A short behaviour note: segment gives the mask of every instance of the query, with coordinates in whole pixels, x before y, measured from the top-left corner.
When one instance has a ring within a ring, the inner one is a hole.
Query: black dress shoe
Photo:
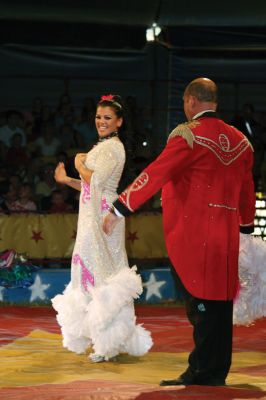
[[[160,382],[160,386],[178,386],[182,385],[184,386],[195,385],[214,386],[225,386],[225,381],[220,379],[216,379],[212,378],[207,380],[202,380],[194,378],[195,379],[183,378],[181,375],[179,378],[171,380],[163,380]]]
[[[163,380],[160,382],[160,386],[172,386],[185,385],[185,386],[189,385],[193,385],[193,381],[187,380],[181,377],[179,377],[179,378],[171,380]]]

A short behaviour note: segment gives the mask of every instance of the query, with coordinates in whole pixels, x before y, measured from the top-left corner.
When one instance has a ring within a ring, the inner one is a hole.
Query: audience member
[[[54,179],[54,171],[55,167],[54,164],[48,163],[49,164],[45,164],[41,170],[41,179],[36,185],[35,189],[35,193],[38,199],[39,199],[40,208],[43,212],[44,211],[48,210],[50,206],[51,196],[52,192],[58,188]]]
[[[18,200],[18,192],[13,185],[9,183],[8,186],[6,193],[3,196],[5,203],[9,211],[10,209],[11,211],[12,204],[16,201]]]
[[[97,132],[95,126],[95,114],[93,115],[92,113],[88,113],[88,111],[84,109],[81,114],[79,122],[75,124],[74,125],[75,130],[77,131],[79,135],[78,140],[79,138],[79,147],[82,147],[86,149],[86,151],[90,149],[96,142],[98,137]]]
[[[19,133],[22,137],[22,145],[25,146],[26,144],[26,136],[24,131],[22,127],[23,127],[22,116],[18,111],[14,110],[11,110],[7,112],[6,120],[6,124],[0,127],[0,140],[4,143],[6,147],[10,147],[11,143],[11,139],[15,133]]]
[[[65,201],[63,193],[59,190],[54,190],[51,195],[51,204],[49,208],[49,211],[53,213],[64,213],[69,212],[73,210],[73,208],[70,204]]]
[[[58,128],[65,123],[72,122],[75,114],[74,112],[74,108],[71,101],[71,97],[67,94],[62,94],[59,99],[59,103],[55,113],[55,119],[54,119],[56,127]]]
[[[47,123],[43,128],[42,132],[43,136],[39,137],[34,143],[36,155],[44,157],[53,157],[57,154],[61,147],[61,146],[60,142],[56,136],[56,131],[55,126],[51,123]]]
[[[29,159],[28,156],[25,146],[22,146],[22,137],[20,133],[16,133],[12,136],[11,141],[11,145],[7,152],[7,161],[10,167],[11,166],[16,168],[19,170],[26,165],[27,165]]]
[[[80,147],[81,143],[80,133],[75,131],[72,126],[72,125],[65,123],[59,128],[59,134],[58,138],[62,148],[66,151],[72,149],[76,149]]]
[[[22,180],[19,174],[15,173],[11,173],[10,175],[9,173],[9,178],[8,178],[10,186],[16,191],[17,195],[18,195],[20,189],[22,184]]]
[[[20,212],[25,212],[36,211],[37,207],[34,201],[33,200],[33,196],[32,189],[30,185],[26,183],[23,183],[21,187],[19,193],[18,200],[15,201],[10,204],[9,208],[11,211]]]
[[[20,173],[21,178],[24,183],[29,183],[34,189],[40,180],[41,169],[43,165],[42,159],[37,157],[32,157],[29,161],[29,162],[26,168],[22,171]]]

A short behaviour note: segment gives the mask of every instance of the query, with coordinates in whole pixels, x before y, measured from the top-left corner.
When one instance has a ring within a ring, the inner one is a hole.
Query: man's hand
[[[103,230],[107,235],[111,235],[115,226],[119,220],[119,217],[117,216],[113,213],[108,213],[104,219],[103,224]]]

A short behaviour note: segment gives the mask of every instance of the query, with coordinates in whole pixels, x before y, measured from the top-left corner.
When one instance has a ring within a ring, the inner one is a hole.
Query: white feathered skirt
[[[266,242],[259,237],[255,237],[251,235],[240,234],[239,272],[240,288],[234,302],[234,307],[233,320],[235,325],[249,325],[257,319],[261,318],[266,316]]]
[[[141,356],[148,352],[153,343],[150,333],[140,325],[136,325],[136,320],[134,308],[134,299],[138,298],[142,291],[141,277],[136,273],[136,267],[124,268],[115,275],[106,279],[105,283],[97,287],[91,287],[89,293],[84,292],[80,287],[74,288],[71,281],[62,294],[55,296],[52,300],[52,304],[57,313],[57,319],[62,331],[63,341],[63,346],[70,350],[79,354],[84,353],[89,347],[93,348],[94,353],[103,356],[106,361],[120,353],[127,353],[134,356]]]

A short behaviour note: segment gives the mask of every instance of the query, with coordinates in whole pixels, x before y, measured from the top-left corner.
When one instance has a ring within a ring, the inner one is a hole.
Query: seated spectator
[[[70,96],[67,94],[62,94],[59,99],[59,103],[57,109],[55,113],[55,124],[57,128],[59,128],[65,123],[69,123],[67,122],[73,121],[74,115],[74,108],[72,104]]]
[[[56,136],[56,130],[54,125],[50,123],[49,123],[44,126],[42,134],[44,136],[42,136],[35,140],[34,144],[35,148],[35,151],[36,155],[44,157],[53,157],[57,154],[61,147],[61,146],[60,142]]]
[[[36,211],[37,207],[35,203],[32,198],[33,198],[32,189],[30,185],[26,183],[23,183],[21,187],[19,193],[18,200],[15,201],[10,204],[9,208],[11,211],[20,212],[25,212]]]
[[[36,157],[32,157],[29,161],[27,165],[24,169],[20,171],[20,175],[22,180],[24,183],[29,183],[34,189],[40,180],[41,168],[43,167],[43,163],[41,158]]]
[[[88,151],[96,142],[98,137],[95,125],[95,115],[89,114],[85,111],[84,110],[81,114],[80,121],[74,125],[75,130],[79,133],[80,137],[80,146],[78,147],[85,147]]]
[[[22,184],[22,180],[19,174],[15,173],[13,173],[9,175],[9,185],[14,189],[18,197],[18,194],[20,190]]]
[[[50,212],[53,213],[65,213],[73,210],[73,208],[70,204],[65,201],[63,193],[59,190],[55,190],[52,192],[51,199],[51,205],[49,209]]]
[[[78,209],[78,203],[77,203],[75,195],[76,195],[76,191],[72,190],[66,185],[60,185],[60,190],[63,196],[65,203],[69,204],[71,207],[71,209],[76,210]]]
[[[18,189],[17,191],[13,185],[9,183],[8,186],[8,188],[4,196],[5,203],[8,209],[11,210],[11,207],[14,202],[18,200],[19,196]]]
[[[22,137],[20,133],[16,133],[12,136],[11,141],[11,147],[8,149],[7,154],[7,160],[9,165],[11,166],[19,169],[27,164],[29,160],[26,149],[22,144]]]
[[[79,137],[81,135],[73,129],[72,125],[64,123],[60,128],[59,130],[59,134],[58,138],[61,144],[61,147],[66,151],[70,149],[77,149],[79,146],[80,148],[81,140]]]
[[[51,196],[52,192],[58,188],[56,183],[54,179],[54,172],[55,168],[54,164],[49,163],[45,165],[44,165],[42,169],[41,170],[41,177],[40,181],[36,184],[35,191],[35,193],[38,198],[40,202],[40,207],[42,211],[46,211],[48,210],[50,206]]]
[[[7,148],[9,148],[11,144],[11,139],[15,133],[19,133],[22,137],[22,145],[25,146],[26,144],[26,137],[25,133],[23,129],[23,120],[22,116],[19,112],[15,110],[10,110],[12,111],[7,112],[6,120],[6,124],[0,127],[0,141],[4,143]]]
[[[49,106],[44,105],[42,108],[42,116],[41,120],[38,121],[37,127],[36,129],[36,125],[32,119],[28,119],[25,124],[25,133],[27,138],[28,148],[31,153],[34,153],[35,149],[35,141],[42,136],[44,129],[45,125],[54,125],[54,120],[53,122],[54,117],[51,111]]]

